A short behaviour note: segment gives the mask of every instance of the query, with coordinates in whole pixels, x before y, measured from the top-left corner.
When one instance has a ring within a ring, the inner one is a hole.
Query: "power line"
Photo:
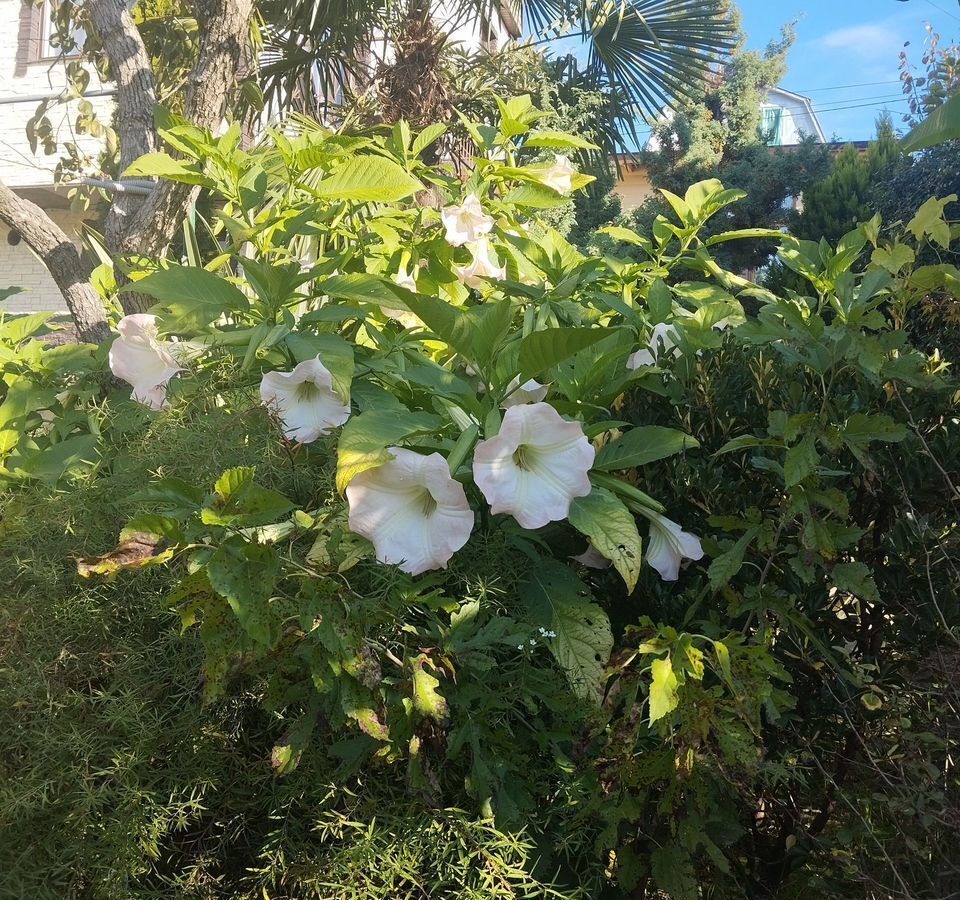
[[[960,17],[953,13],[947,10],[940,6],[932,0],[925,0],[929,5],[955,20],[960,21]]]
[[[791,92],[803,95],[816,92],[833,91],[859,87],[873,86],[900,83],[900,78],[894,80],[880,81],[834,86],[809,89],[798,89]]]
[[[897,99],[892,99],[883,104],[869,103],[854,104],[843,106],[814,108],[814,113],[826,113],[839,111],[848,109],[867,108],[873,108],[882,109],[889,105],[907,102],[907,98],[899,98]],[[784,111],[791,115],[795,114],[789,111]]]

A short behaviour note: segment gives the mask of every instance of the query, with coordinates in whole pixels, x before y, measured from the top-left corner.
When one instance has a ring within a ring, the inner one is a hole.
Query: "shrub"
[[[441,129],[342,136],[309,129],[244,153],[234,132],[217,139],[180,124],[165,133],[184,157],[146,156],[134,170],[204,185],[222,199],[213,229],[221,251],[206,263],[188,239],[189,263],[142,262],[129,289],[154,297],[158,319],[124,320],[110,357],[142,403],[167,409],[138,425],[124,400],[93,493],[130,466],[131,449],[158,477],[135,492],[117,487],[118,513],[136,505],[115,549],[79,560],[80,574],[160,586],[167,571],[177,582],[164,601],[178,615],[189,647],[203,646],[200,718],[245,750],[224,765],[237,781],[217,792],[216,810],[150,818],[164,845],[151,866],[140,849],[125,871],[141,893],[166,883],[204,895],[283,891],[293,896],[627,896],[658,891],[674,896],[850,896],[849,889],[937,896],[956,879],[944,847],[955,822],[957,783],[949,765],[957,620],[955,546],[957,432],[954,388],[943,360],[912,348],[906,326],[929,290],[953,290],[958,275],[949,265],[916,266],[925,246],[952,240],[942,201],[927,202],[902,235],[882,234],[875,218],[832,247],[763,230],[707,231],[743,195],[714,181],[693,185],[645,235],[614,227],[605,233],[633,258],[585,256],[534,217],[587,180],[541,152],[579,146],[582,139],[535,128],[539,113],[522,97],[502,104],[499,127],[469,122],[479,158],[465,185],[417,156]],[[711,248],[754,239],[779,241],[781,261],[802,279],[804,290],[775,295],[721,268]],[[179,732],[184,772],[210,745],[189,748],[192,721]],[[164,455],[165,442],[188,439],[194,449]]]

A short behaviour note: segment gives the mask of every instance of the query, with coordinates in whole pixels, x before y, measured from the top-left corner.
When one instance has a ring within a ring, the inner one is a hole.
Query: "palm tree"
[[[651,120],[682,97],[697,97],[714,64],[734,46],[736,31],[728,0],[453,0],[261,0],[265,54],[258,78],[267,101],[284,110],[298,105],[305,112],[323,113],[323,108],[348,93],[362,94],[376,78],[377,65],[371,66],[370,48],[389,44],[395,48],[391,65],[404,65],[414,78],[413,103],[424,93],[436,96],[425,85],[442,82],[441,63],[445,23],[430,25],[441,9],[447,17],[479,17],[482,23],[505,14],[524,24],[530,42],[540,46],[572,39],[580,45],[557,61],[557,71],[586,89],[600,90],[619,98],[615,105],[627,125],[637,118]],[[422,104],[407,112],[423,112]]]

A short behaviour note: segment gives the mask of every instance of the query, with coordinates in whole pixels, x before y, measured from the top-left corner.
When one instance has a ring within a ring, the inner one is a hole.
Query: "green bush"
[[[957,882],[948,853],[960,795],[949,752],[957,733],[956,390],[946,361],[911,345],[910,315],[932,291],[954,292],[960,280],[950,264],[919,265],[927,248],[953,242],[944,201],[927,201],[902,232],[883,232],[876,218],[829,247],[762,229],[718,230],[742,194],[711,181],[693,185],[646,234],[610,227],[611,255],[586,257],[535,217],[587,180],[541,154],[579,141],[536,126],[541,114],[522,97],[503,104],[499,127],[469,122],[479,155],[465,185],[418,155],[440,130],[282,136],[251,152],[178,123],[164,133],[183,157],[146,156],[134,170],[203,185],[219,197],[216,257],[205,260],[187,233],[188,260],[140,263],[133,289],[156,298],[157,321],[124,319],[109,360],[150,413],[113,388],[96,419],[97,459],[70,465],[53,493],[20,463],[2,500],[12,653],[2,852],[15,890],[102,896],[462,897],[946,896]],[[721,268],[713,247],[772,239],[803,289],[773,294]],[[29,419],[14,443],[24,460],[57,444],[64,415],[54,408],[43,425]],[[41,377],[31,363],[10,374],[22,398]]]

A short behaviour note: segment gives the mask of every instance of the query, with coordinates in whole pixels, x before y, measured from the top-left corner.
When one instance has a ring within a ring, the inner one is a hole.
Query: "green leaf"
[[[40,450],[20,451],[18,456],[7,460],[8,469],[18,478],[34,479],[53,485],[68,472],[76,468],[92,464],[98,459],[97,436],[90,434],[72,436],[47,446]]]
[[[750,435],[743,435],[727,442],[713,454],[715,456],[744,449],[773,445],[776,442]]]
[[[398,293],[390,282],[376,275],[365,273],[347,273],[323,277],[317,281],[317,290],[321,293],[335,298],[357,302],[369,302],[388,309],[398,308]]]
[[[640,572],[642,557],[642,542],[633,516],[621,500],[608,490],[595,486],[589,495],[575,499],[571,505],[568,518],[571,524],[586,537],[597,551],[611,561],[624,580],[629,594],[633,592]]]
[[[956,94],[930,113],[924,121],[910,132],[903,140],[901,148],[904,153],[910,154],[956,138],[960,138],[960,94]]]
[[[893,274],[899,273],[905,266],[912,265],[915,261],[915,254],[912,248],[905,244],[897,243],[889,250],[880,247],[874,251],[871,258],[872,263],[881,267]]]
[[[592,595],[567,567],[555,561],[544,560],[526,576],[521,593],[528,605],[529,612],[535,623],[557,634],[550,642],[550,649],[566,676],[574,692],[584,699],[599,702],[602,686],[603,673],[613,647],[613,640],[608,617],[601,607],[591,601]]]
[[[253,480],[255,469],[248,467],[238,467],[224,472],[215,484],[215,491],[212,501],[201,511],[201,519],[205,524],[238,527],[251,527],[273,523],[287,514],[294,508],[294,504],[282,494],[256,484]]]
[[[542,130],[531,131],[525,140],[523,146],[533,148],[562,149],[571,149],[600,150],[598,146],[590,141],[579,136],[556,131]]]
[[[337,488],[341,493],[356,475],[368,469],[384,464],[392,458],[386,448],[412,436],[437,430],[440,426],[440,419],[432,414],[386,409],[372,409],[351,418],[342,429],[338,446],[336,482]]]
[[[245,295],[234,285],[213,273],[201,268],[173,265],[168,268],[161,269],[135,282],[123,286],[120,291],[145,294],[156,299],[160,307],[170,313],[169,318],[163,323],[169,330],[189,332],[202,329],[225,313],[246,310],[250,304]]]
[[[651,665],[652,680],[649,693],[649,720],[651,725],[670,713],[677,707],[679,700],[677,692],[678,680],[674,672],[671,657],[653,659]]]
[[[413,674],[413,686],[412,693],[414,709],[423,715],[440,723],[447,721],[449,717],[449,708],[446,700],[437,690],[440,683],[438,679],[424,669],[424,664],[427,660],[426,656],[422,654],[410,661]]]
[[[404,305],[420,318],[430,331],[471,362],[476,362],[475,345],[478,337],[479,307],[468,309],[454,306],[436,297],[417,294],[407,291],[398,291],[402,298]]]
[[[0,324],[0,341],[16,346],[31,336],[48,331],[45,327],[46,323],[52,316],[53,312],[41,312],[28,315],[6,317]],[[2,290],[0,292],[0,300],[4,299]]]
[[[561,362],[592,345],[615,334],[618,329],[564,327],[532,332],[521,341],[519,351],[519,363],[523,379],[534,378]]]
[[[880,596],[877,586],[870,569],[863,563],[855,561],[835,564],[831,572],[831,578],[834,585],[839,591],[849,593],[875,604],[880,603]]]
[[[203,503],[204,496],[201,490],[178,478],[170,477],[152,482],[144,488],[132,495],[130,500],[148,503],[157,507],[159,511],[175,517],[182,517],[199,511]]]
[[[850,451],[865,468],[870,468],[871,464],[867,454],[870,443],[876,441],[897,443],[906,438],[906,428],[887,415],[871,415],[858,413],[853,415],[847,420],[841,433],[841,438]]]
[[[3,402],[0,406],[0,457],[15,447],[24,434],[28,417],[49,406],[55,402],[54,390],[40,388],[26,377],[19,377],[9,387]]]
[[[688,854],[678,846],[667,844],[655,848],[651,855],[651,869],[656,887],[672,900],[697,900],[701,896],[695,872]]]
[[[252,543],[235,534],[222,543],[210,558],[206,567],[207,574],[211,587],[227,601],[241,625],[253,639],[263,644],[271,644],[273,631],[269,605],[269,601],[275,587],[279,570],[279,560],[273,549],[268,546]]]
[[[214,187],[216,182],[203,174],[199,164],[186,162],[175,159],[163,152],[156,152],[146,154],[135,161],[128,167],[121,177],[158,177],[168,180],[187,184]]]
[[[423,185],[398,164],[388,159],[377,156],[357,156],[350,159],[332,175],[322,180],[314,190],[315,196],[336,201],[373,202],[384,203],[397,202],[423,189]]]
[[[422,130],[414,141],[411,148],[411,155],[415,157],[420,155],[422,151],[432,144],[444,134],[447,130],[447,125],[436,123],[428,126]]]
[[[712,246],[729,241],[747,239],[762,239],[784,241],[794,240],[791,236],[777,229],[763,228],[748,228],[724,232],[707,238],[705,242],[706,246]]]
[[[951,232],[949,224],[946,220],[944,212],[945,207],[957,200],[957,195],[953,194],[942,199],[931,197],[921,206],[914,217],[906,226],[906,230],[912,233],[919,242],[924,236],[929,236],[931,240],[945,249],[949,249],[951,241]]]
[[[569,202],[568,197],[545,185],[534,183],[526,183],[512,190],[505,196],[504,202],[523,207],[537,209],[550,209]]]
[[[665,458],[687,450],[697,449],[700,445],[696,439],[677,430],[659,426],[639,426],[628,431],[616,440],[604,446],[598,453],[593,468],[602,471],[608,471],[632,468]]]
[[[759,530],[756,526],[747,529],[733,547],[713,559],[708,569],[708,575],[712,589],[716,590],[728,583],[742,568],[745,553],[748,546],[754,540]]]
[[[819,461],[819,455],[816,448],[816,441],[814,435],[808,432],[800,442],[787,450],[784,466],[784,479],[787,487],[793,487],[801,482],[815,471]]]

